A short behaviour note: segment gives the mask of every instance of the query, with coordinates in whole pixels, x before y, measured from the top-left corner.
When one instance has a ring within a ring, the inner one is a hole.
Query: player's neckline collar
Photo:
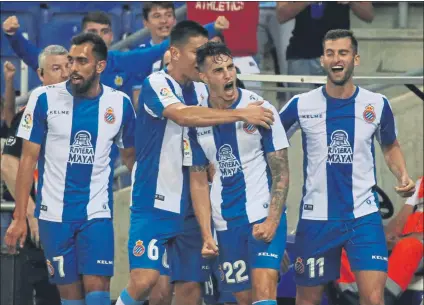
[[[100,87],[100,92],[97,96],[93,97],[86,97],[74,96],[70,87],[70,80],[66,81],[66,88],[69,93],[74,99],[83,100],[96,100],[101,99],[99,98],[103,95],[104,89],[103,84],[101,83],[99,83]]]
[[[241,100],[242,94],[241,88],[237,87],[238,93],[238,97],[236,101],[227,108],[224,109],[236,109],[239,104]],[[208,98],[207,103],[208,101],[208,107],[210,108],[214,108],[211,103],[210,100],[209,90],[207,86],[206,86],[208,94]]]
[[[336,101],[347,101],[354,100],[357,96],[359,92],[359,86],[356,86],[356,88],[352,96],[349,97],[344,99],[340,98],[336,98],[329,96],[326,90],[325,85],[323,85],[322,88],[322,92],[324,96],[327,100]]]

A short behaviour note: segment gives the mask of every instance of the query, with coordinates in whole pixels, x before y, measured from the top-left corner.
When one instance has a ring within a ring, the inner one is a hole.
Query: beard
[[[354,63],[352,62],[346,69],[342,78],[340,79],[336,79],[334,78],[332,73],[331,72],[331,68],[328,68],[326,72],[327,72],[327,76],[330,81],[335,85],[337,86],[341,86],[345,85],[352,75],[354,70]]]
[[[94,71],[92,75],[90,75],[87,79],[83,79],[83,81],[82,83],[74,84],[71,80],[70,86],[71,84],[72,93],[77,96],[85,95],[92,86],[96,79],[98,75],[98,74]]]

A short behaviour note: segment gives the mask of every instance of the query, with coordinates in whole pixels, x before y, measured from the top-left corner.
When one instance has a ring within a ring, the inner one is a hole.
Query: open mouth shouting
[[[228,94],[233,94],[235,90],[234,82],[232,81],[229,82],[224,85],[224,91]]]
[[[331,67],[331,71],[335,74],[339,74],[339,73],[343,72],[344,68],[342,65],[336,65]]]

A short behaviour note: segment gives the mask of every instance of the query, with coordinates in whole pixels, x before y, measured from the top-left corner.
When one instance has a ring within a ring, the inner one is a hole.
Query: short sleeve
[[[21,157],[22,149],[22,139],[18,137],[16,137],[16,133],[17,131],[22,117],[23,111],[21,111],[16,114],[12,121],[11,126],[8,131],[7,139],[4,146],[3,151],[3,155],[10,155],[19,158]]]
[[[134,147],[135,143],[135,133],[136,115],[132,104],[129,98],[123,96],[123,113],[122,124],[119,132],[115,139],[115,143],[119,148],[124,149]]]
[[[202,148],[198,142],[197,137],[197,129],[193,127],[185,128],[186,132],[184,132],[183,145],[184,152],[184,156],[183,165],[186,166],[197,166],[208,165],[209,162]]]
[[[172,104],[179,103],[182,101],[175,95],[166,77],[160,74],[156,74],[152,75],[145,80],[142,85],[143,89],[141,93],[141,100],[144,107],[147,112],[152,116],[158,118],[163,118],[163,112],[166,107]]]
[[[264,102],[263,106],[273,111],[275,120],[273,125],[271,125],[271,129],[267,129],[259,126],[259,131],[262,137],[262,142],[265,153],[273,152],[279,150],[289,147],[289,145],[286,134],[285,130],[282,124],[278,113],[274,106],[267,102]]]
[[[42,92],[43,87],[37,90],[34,90],[31,94],[27,105],[22,116],[17,133],[17,137],[19,137],[41,145],[44,141],[47,131],[47,109],[48,111],[47,95],[44,90]]]
[[[377,130],[376,135],[378,142],[382,145],[391,145],[395,141],[397,137],[397,133],[395,121],[391,106],[387,99],[383,97],[384,104],[383,106],[380,123]]]
[[[296,96],[284,105],[280,112],[279,116],[287,134],[287,137],[290,138],[300,126],[299,122],[298,109],[298,99],[300,99]]]

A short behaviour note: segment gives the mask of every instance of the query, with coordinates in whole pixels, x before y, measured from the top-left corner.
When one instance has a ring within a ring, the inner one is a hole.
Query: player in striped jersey
[[[192,155],[185,158],[186,165],[192,165],[190,169],[190,185],[193,204],[201,229],[204,243],[202,253],[206,257],[218,255],[218,249],[211,232],[211,208],[219,245],[219,258],[225,278],[223,290],[232,292],[240,305],[258,304],[263,305],[276,305],[276,288],[281,259],[284,253],[286,236],[286,215],[283,211],[287,194],[289,177],[287,151],[288,143],[282,123],[277,119],[270,130],[241,122],[237,122],[211,127],[190,128],[189,136]],[[245,107],[254,101],[263,100],[257,94],[236,87],[236,71],[230,50],[222,43],[209,42],[197,50],[197,61],[201,78],[208,86],[210,96],[201,103],[202,107],[216,109],[237,109]],[[212,163],[216,171],[213,179],[210,198],[207,174],[208,163]],[[276,109],[266,101],[263,105],[277,114]]]
[[[171,281],[176,275],[176,304],[181,305],[197,304],[201,294],[200,287],[192,281],[198,274],[186,274],[193,270],[191,256],[179,265],[174,262],[187,251],[187,246],[197,242],[191,236],[192,230],[188,231],[185,219],[190,200],[188,184],[188,170],[183,167],[183,126],[207,126],[243,120],[255,125],[262,125],[268,128],[273,120],[273,113],[256,103],[248,108],[235,110],[213,110],[195,106],[188,106],[193,99],[197,99],[193,81],[198,79],[198,73],[196,69],[196,49],[208,41],[208,32],[200,25],[191,21],[181,21],[171,32],[171,61],[167,69],[154,73],[147,78],[143,84],[136,127],[136,162],[133,172],[132,201],[129,239],[128,244],[130,268],[130,279],[127,287],[120,295],[116,305],[130,305],[141,304],[159,277],[162,264],[159,255],[166,243],[170,252],[168,256],[171,270]],[[185,289],[186,284],[193,289]],[[183,293],[189,294],[186,298]]]
[[[21,247],[25,239],[27,227],[25,219],[27,206],[32,180],[32,172],[38,159],[39,175],[36,214],[39,220],[40,239],[44,249],[51,281],[58,285],[63,305],[111,305],[109,292],[110,278],[113,274],[114,254],[112,215],[112,200],[110,154],[112,143],[115,142],[120,148],[124,163],[131,169],[134,161],[134,144],[135,114],[129,97],[121,92],[103,85],[99,81],[100,75],[106,66],[107,48],[103,40],[97,35],[90,33],[84,33],[73,38],[68,58],[71,68],[70,80],[59,84],[37,88],[31,95],[21,121],[17,135],[25,140],[16,183],[16,208],[13,221],[7,232],[6,243],[13,249],[19,239]]]
[[[405,162],[397,138],[394,118],[389,102],[383,95],[371,92],[354,85],[352,78],[354,67],[359,65],[358,44],[351,31],[343,30],[332,30],[327,33],[323,40],[324,54],[321,58],[321,63],[327,72],[327,84],[317,89],[296,96],[285,105],[279,114],[289,136],[297,129],[301,128],[304,156],[304,177],[303,196],[300,207],[300,217],[296,234],[295,253],[296,259],[295,264],[297,288],[296,305],[319,304],[324,290],[324,284],[339,277],[341,250],[345,249],[358,283],[361,305],[382,305],[384,286],[387,276],[387,248],[381,218],[378,212],[378,199],[375,189],[376,183],[374,137],[380,143],[386,163],[398,181],[397,192],[404,197],[411,196],[414,190],[414,183],[408,175]]]

